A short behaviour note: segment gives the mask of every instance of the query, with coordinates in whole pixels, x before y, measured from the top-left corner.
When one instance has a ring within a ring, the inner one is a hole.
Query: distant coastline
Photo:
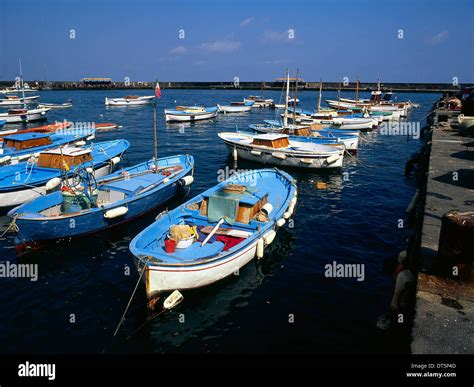
[[[246,90],[281,90],[283,86],[282,82],[270,81],[272,82],[240,82],[237,86],[232,82],[165,82],[161,81],[159,86],[163,89],[207,89]],[[86,84],[81,81],[50,81],[48,84],[52,90],[120,90],[151,89],[155,88],[155,82],[131,82],[126,85],[125,82],[112,82],[108,84],[99,85],[93,84]],[[396,92],[428,92],[439,93],[453,91],[458,91],[462,88],[470,87],[474,87],[474,83],[463,84],[456,86],[446,83],[383,83],[380,88],[384,91],[390,90]],[[341,91],[355,91],[356,87],[354,82],[341,86],[339,82],[323,82],[323,90],[337,90],[341,87]],[[319,82],[299,82],[299,90],[319,90]],[[377,88],[377,83],[365,83],[359,82],[359,91],[369,91]],[[30,85],[41,90],[45,87],[46,82],[42,81],[27,81]],[[0,89],[10,87],[14,84],[14,80],[0,81]]]

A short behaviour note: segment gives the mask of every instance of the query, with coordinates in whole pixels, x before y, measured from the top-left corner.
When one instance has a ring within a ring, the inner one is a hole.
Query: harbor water
[[[412,136],[382,133],[377,129],[362,136],[357,156],[347,157],[341,172],[329,173],[286,169],[298,182],[299,196],[292,227],[282,228],[263,259],[252,261],[237,274],[206,288],[183,292],[184,300],[177,308],[157,316],[149,315],[144,287],[139,287],[118,336],[113,339],[113,334],[138,279],[138,274],[128,246],[132,238],[166,208],[173,208],[184,199],[179,199],[128,225],[88,237],[51,244],[40,252],[17,260],[11,232],[0,239],[0,263],[38,263],[38,280],[0,278],[0,352],[95,353],[154,352],[163,353],[373,353],[409,350],[404,340],[391,340],[391,346],[386,346],[388,338],[376,326],[377,318],[388,310],[394,286],[393,278],[384,269],[384,261],[395,259],[405,245],[410,231],[404,223],[405,211],[416,189],[415,181],[404,176],[405,162],[420,147],[420,141]],[[237,166],[218,137],[217,132],[246,129],[249,124],[277,118],[281,112],[270,109],[253,109],[250,113],[221,115],[212,120],[189,124],[164,124],[163,109],[179,105],[213,106],[237,100],[260,91],[223,90],[163,90],[163,96],[158,103],[158,156],[189,153],[195,157],[195,180],[188,197],[194,196],[228,177],[237,170],[262,168],[261,164],[239,160]],[[41,102],[63,102],[70,98],[73,104],[72,109],[52,110],[47,121],[114,122],[122,127],[96,133],[97,141],[125,138],[132,144],[122,164],[133,165],[153,157],[153,107],[104,107],[104,97],[123,97],[124,91],[78,91],[40,91]],[[399,93],[397,99],[421,104],[405,120],[412,125],[423,127],[428,113],[439,94]],[[325,265],[340,264],[363,264],[364,278],[327,278]],[[317,92],[303,91],[298,94],[303,109],[314,109],[317,105]],[[280,91],[265,92],[265,97],[280,101]],[[336,92],[324,92],[324,98],[336,99]],[[138,90],[133,94],[150,95],[152,90]],[[3,230],[9,219],[2,215],[0,221]],[[360,93],[360,98],[369,98],[368,94]]]

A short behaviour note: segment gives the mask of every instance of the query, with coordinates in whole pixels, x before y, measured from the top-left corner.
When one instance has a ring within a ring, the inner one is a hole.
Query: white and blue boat
[[[226,114],[227,113],[238,113],[247,112],[251,111],[252,107],[255,103],[255,101],[247,101],[249,100],[242,102],[232,102],[228,105],[217,105],[219,112]]]
[[[208,119],[215,118],[219,112],[218,106],[212,107],[190,106],[178,106],[174,109],[165,109],[165,122],[191,122]]]
[[[333,146],[343,146],[348,151],[354,153],[358,151],[359,136],[358,134],[352,135],[331,133],[331,131],[312,131],[308,128],[280,128],[265,126],[255,126],[249,125],[250,128],[254,127],[254,132],[259,133],[274,133],[287,134],[297,141],[310,142],[317,144]]]
[[[7,165],[0,168],[0,211],[19,205],[58,189],[62,179],[72,179],[75,171],[78,167],[86,167],[89,171],[93,171],[96,178],[102,177],[111,173],[115,170],[123,155],[130,145],[128,141],[122,139],[97,143],[87,147],[77,147],[67,146],[56,148],[40,153],[38,157],[34,157],[25,162]]]
[[[137,235],[130,243],[130,250],[137,259],[138,266],[145,269],[144,278],[148,297],[152,297],[158,294],[175,290],[183,290],[202,287],[218,281],[235,273],[255,257],[263,258],[265,247],[272,243],[278,230],[293,214],[297,200],[297,192],[296,181],[289,175],[277,169],[262,169],[234,175],[229,179],[206,191],[173,210],[163,214],[153,223]],[[192,230],[192,238],[177,240],[174,251],[166,249],[172,229]]]
[[[64,181],[61,190],[35,199],[11,210],[7,215],[15,220],[18,231],[15,241],[17,253],[39,249],[44,242],[87,235],[129,222],[140,216],[157,208],[172,198],[185,191],[184,187],[190,185],[193,181],[194,159],[189,155],[178,155],[158,159],[158,170],[154,159],[116,172],[100,179],[96,180],[86,171],[82,170],[80,183],[75,186]]]
[[[60,146],[68,144],[85,145],[86,141],[94,138],[95,130],[91,129],[89,130],[84,130],[77,134],[69,134],[55,133],[51,134],[31,132],[14,134],[3,137],[3,141],[0,144],[0,165],[15,163],[27,159],[32,156],[38,156],[40,152]]]

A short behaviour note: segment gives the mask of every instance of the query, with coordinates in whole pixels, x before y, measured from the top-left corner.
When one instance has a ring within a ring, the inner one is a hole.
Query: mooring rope
[[[19,232],[19,228],[16,223],[17,217],[18,219],[19,214],[15,214],[14,218],[13,219],[10,223],[6,230],[0,235],[0,238],[3,238],[6,233],[10,231],[15,232]]]
[[[117,334],[122,324],[125,320],[125,316],[129,308],[137,290],[141,280],[146,270],[146,266],[148,262],[152,257],[150,255],[146,261],[143,266],[143,268],[135,286],[135,287],[130,298],[123,314],[113,335],[114,337]]]

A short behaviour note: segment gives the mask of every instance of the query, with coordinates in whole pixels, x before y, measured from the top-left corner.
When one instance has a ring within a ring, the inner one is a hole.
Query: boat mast
[[[289,91],[289,71],[287,68],[286,90],[285,103],[285,108],[283,125],[285,127],[289,126],[288,125],[288,109]]]
[[[298,67],[296,71],[295,88],[294,96],[293,111],[293,124],[296,124],[296,109],[297,99],[298,81],[298,74],[299,70]]]
[[[359,83],[358,76],[357,74],[356,83],[356,106],[358,103],[358,91]]]
[[[318,114],[320,112],[321,108],[322,90],[322,78],[320,78],[319,97],[318,95],[318,109],[317,107]]]
[[[22,73],[21,59],[19,57],[19,61],[20,77],[20,86],[22,90],[23,104],[23,108],[26,109],[27,109],[26,105],[24,89],[24,85]]]
[[[339,86],[337,94],[338,100],[338,106],[337,110],[341,110],[340,101],[341,84],[341,82],[339,82]]]
[[[158,153],[157,132],[157,99],[156,90],[155,88],[154,103],[154,157],[155,169],[155,173],[158,174]]]

